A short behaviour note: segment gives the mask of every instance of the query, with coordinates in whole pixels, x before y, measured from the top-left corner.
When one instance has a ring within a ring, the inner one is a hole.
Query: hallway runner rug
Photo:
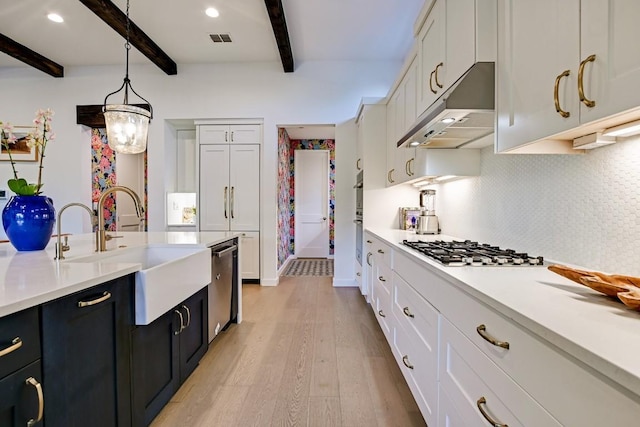
[[[312,259],[306,258],[298,258],[300,259],[295,259],[290,262],[282,276],[333,276],[333,259],[313,258]]]

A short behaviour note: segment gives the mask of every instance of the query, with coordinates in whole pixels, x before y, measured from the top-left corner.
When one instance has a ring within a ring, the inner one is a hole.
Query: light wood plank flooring
[[[332,288],[330,277],[282,277],[277,287],[261,287],[257,285],[245,285],[243,289],[243,323],[232,325],[215,339],[198,367],[154,421],[152,427],[199,426],[205,427],[230,426],[341,426],[346,427],[401,426],[425,426],[424,421],[372,312],[357,288]]]

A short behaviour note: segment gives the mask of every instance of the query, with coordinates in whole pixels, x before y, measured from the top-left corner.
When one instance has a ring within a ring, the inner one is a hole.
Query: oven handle
[[[217,257],[221,257],[230,252],[237,250],[237,245],[234,245],[230,246],[218,251],[212,251],[212,256]]]

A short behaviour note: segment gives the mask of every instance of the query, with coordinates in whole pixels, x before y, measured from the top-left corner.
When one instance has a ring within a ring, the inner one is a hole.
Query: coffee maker
[[[432,189],[420,190],[420,200],[421,214],[418,218],[416,233],[419,234],[439,234],[439,225],[438,218],[435,214],[435,197],[436,191]]]

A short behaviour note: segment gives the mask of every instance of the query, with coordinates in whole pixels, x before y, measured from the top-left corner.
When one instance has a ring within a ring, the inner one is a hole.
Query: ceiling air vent
[[[214,43],[231,43],[232,41],[230,35],[231,34],[210,34],[210,37]]]

